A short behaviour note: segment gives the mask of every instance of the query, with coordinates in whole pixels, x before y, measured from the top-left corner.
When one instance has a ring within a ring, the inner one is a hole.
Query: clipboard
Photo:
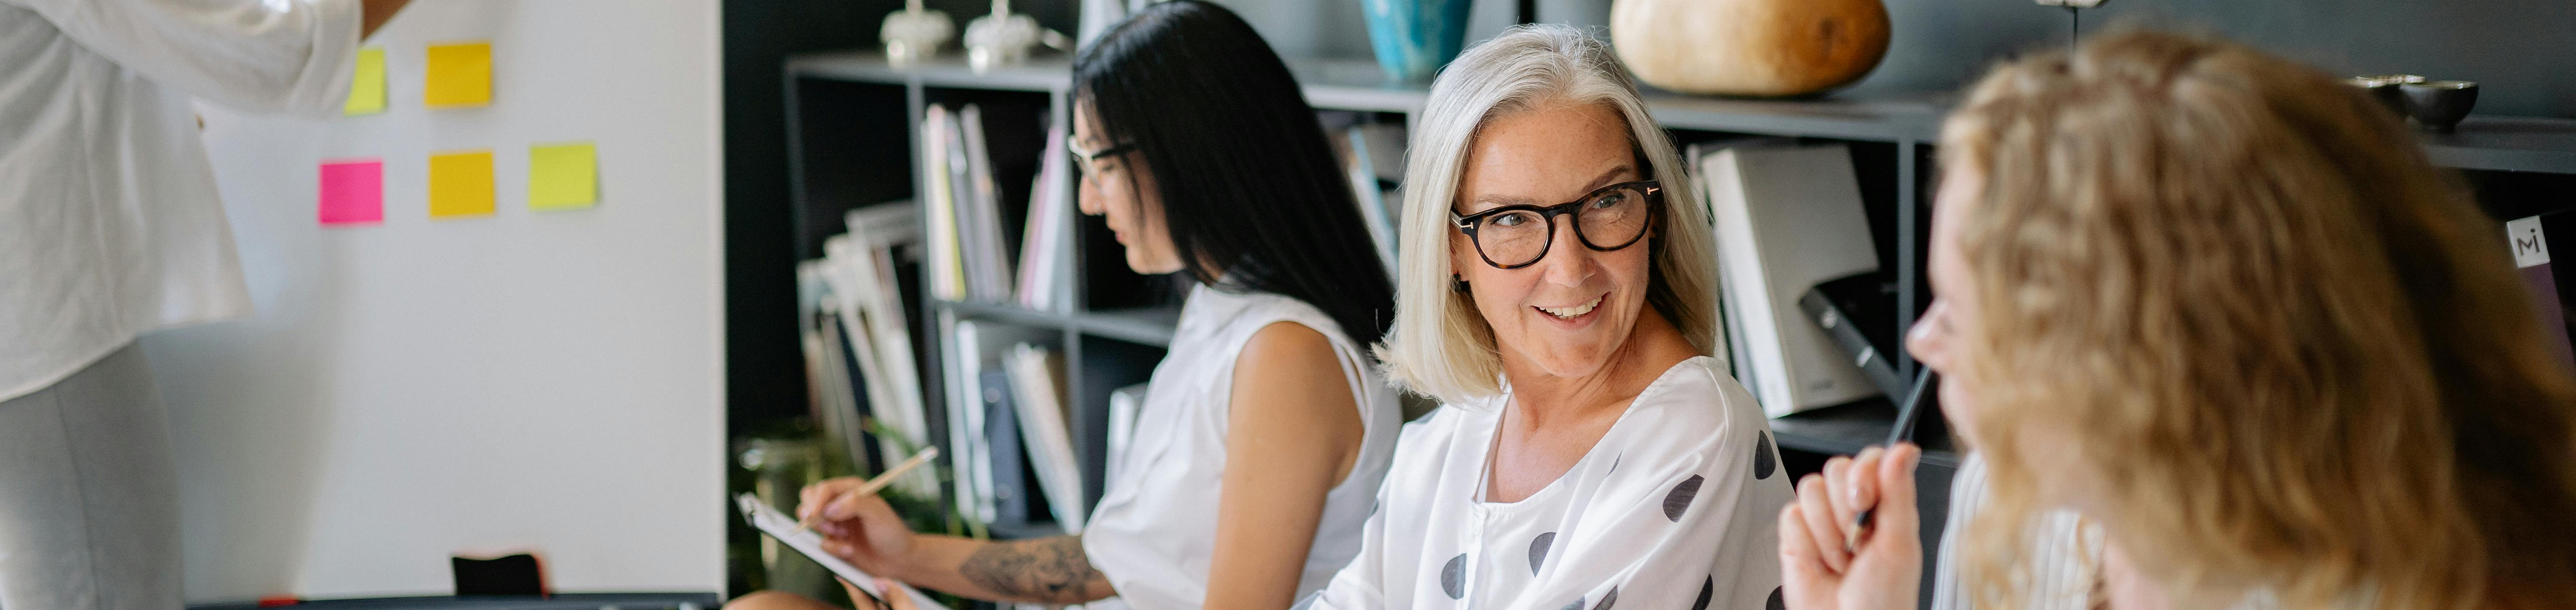
[[[803,527],[793,518],[768,505],[752,494],[745,493],[737,496],[738,507],[746,520],[757,529],[824,567],[872,597],[882,606],[887,593],[878,587],[875,576],[867,573],[823,550],[821,546],[822,538],[818,533]],[[896,583],[897,592],[908,596],[917,610],[950,610],[908,584]]]

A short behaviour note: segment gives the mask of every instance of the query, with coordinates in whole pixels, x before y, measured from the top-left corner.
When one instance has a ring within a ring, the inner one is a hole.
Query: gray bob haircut
[[[1710,222],[1686,166],[1666,134],[1651,119],[1628,72],[1604,43],[1571,26],[1543,24],[1515,27],[1464,52],[1444,68],[1431,87],[1425,107],[1412,124],[1402,208],[1395,322],[1375,351],[1389,379],[1408,391],[1456,405],[1501,393],[1501,361],[1492,331],[1467,294],[1453,289],[1450,239],[1457,229],[1449,222],[1470,144],[1483,126],[1497,117],[1562,103],[1599,104],[1615,109],[1624,120],[1646,177],[1662,181],[1663,221],[1648,242],[1652,264],[1647,302],[1679,329],[1702,355],[1713,355],[1716,344],[1714,248]]]

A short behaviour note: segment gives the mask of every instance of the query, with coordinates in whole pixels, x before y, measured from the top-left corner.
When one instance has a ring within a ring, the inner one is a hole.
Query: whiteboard
[[[385,48],[390,108],[383,114],[327,120],[248,116],[201,105],[208,146],[257,311],[252,318],[156,333],[142,342],[171,415],[182,488],[186,597],[200,603],[285,594],[310,598],[449,593],[452,552],[536,550],[555,591],[721,591],[724,550],[719,6],[717,0],[421,0],[367,42]],[[526,207],[528,146],[569,139],[597,142],[601,202],[588,210],[533,212]],[[484,108],[428,110],[422,106],[423,52],[430,42],[489,38],[493,46],[492,104]],[[477,147],[494,151],[497,214],[473,219],[428,219],[425,179],[430,152]],[[384,222],[371,227],[322,227],[316,221],[318,161],[372,156],[384,160]]]

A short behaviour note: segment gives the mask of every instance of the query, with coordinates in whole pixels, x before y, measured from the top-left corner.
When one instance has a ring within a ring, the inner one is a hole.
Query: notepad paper
[[[368,159],[322,162],[319,167],[318,222],[324,225],[375,223],[382,221],[382,164],[381,160]]]
[[[745,493],[737,496],[737,506],[751,525],[826,568],[851,584],[881,599],[888,594],[878,586],[876,577],[823,550],[821,535],[802,526],[793,518],[764,503],[756,495]],[[910,597],[916,610],[949,610],[948,608],[906,584],[896,582],[896,590]]]
[[[424,105],[433,108],[485,106],[489,104],[491,96],[492,65],[491,46],[487,40],[428,46],[426,50]]]
[[[432,218],[445,218],[467,216],[490,216],[495,210],[493,155],[489,150],[435,154],[429,158],[429,213]]]
[[[375,114],[385,111],[387,98],[387,84],[383,47],[362,47],[358,52],[355,70],[349,95],[344,106],[344,115],[351,116]]]
[[[530,148],[529,207],[535,210],[555,210],[589,208],[597,202],[597,161],[595,144],[588,142],[534,145]]]

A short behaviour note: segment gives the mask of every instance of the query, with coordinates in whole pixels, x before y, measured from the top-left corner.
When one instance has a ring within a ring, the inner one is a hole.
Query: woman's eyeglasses
[[[1122,143],[1097,151],[1087,151],[1068,141],[1065,148],[1073,158],[1083,181],[1090,182],[1103,170],[1097,166],[1102,160],[1133,151],[1136,147],[1131,143]]]
[[[1553,242],[1556,216],[1567,215],[1581,244],[1593,250],[1606,252],[1622,249],[1642,239],[1659,211],[1662,191],[1658,181],[1646,180],[1608,185],[1595,190],[1576,201],[1549,206],[1527,205],[1507,205],[1467,215],[1451,214],[1455,226],[1473,241],[1485,263],[1500,269],[1514,269],[1532,265],[1545,256]]]

